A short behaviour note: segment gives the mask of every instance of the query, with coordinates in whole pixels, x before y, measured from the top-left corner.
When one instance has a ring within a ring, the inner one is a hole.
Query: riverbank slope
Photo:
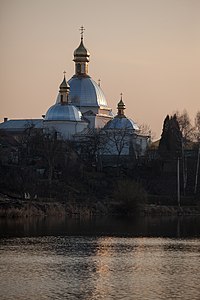
[[[95,201],[94,203],[72,202],[61,202],[54,199],[46,199],[28,200],[14,199],[4,195],[0,195],[0,217],[7,218],[19,218],[37,216],[62,216],[66,215],[73,216],[84,216],[107,215],[133,215],[135,214],[145,216],[147,215],[164,216],[191,215],[200,215],[200,206],[181,206],[180,208],[177,206],[173,206],[150,204],[144,204],[140,205],[133,211],[131,213],[123,210],[123,204],[119,202],[109,201],[110,202]]]

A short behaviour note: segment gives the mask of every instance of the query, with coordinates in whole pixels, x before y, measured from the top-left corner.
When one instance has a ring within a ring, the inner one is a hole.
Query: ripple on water
[[[0,263],[1,267],[0,278],[0,299],[103,299],[174,299],[193,299],[200,300],[200,289],[199,285],[200,279],[200,239],[143,238],[105,237],[83,237],[64,236],[60,237],[46,237],[24,238],[2,239],[0,247]]]

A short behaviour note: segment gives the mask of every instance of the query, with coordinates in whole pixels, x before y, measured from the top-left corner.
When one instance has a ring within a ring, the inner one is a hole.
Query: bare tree
[[[183,176],[183,191],[185,195],[185,193],[187,182],[187,159],[184,154],[184,150],[185,146],[186,146],[195,140],[195,128],[192,124],[189,116],[187,111],[185,110],[181,113],[177,111],[176,114],[177,120],[179,124],[180,129],[182,133],[182,158]]]
[[[195,118],[195,133],[197,142],[200,142],[200,111],[198,111]]]
[[[195,128],[192,124],[189,116],[187,111],[185,109],[182,113],[178,111],[176,113],[176,117],[179,124],[180,129],[182,133],[183,138],[183,142],[185,146],[189,141],[194,141],[195,133]]]
[[[85,163],[90,166],[95,166],[99,171],[102,168],[101,155],[103,152],[105,136],[100,129],[91,129],[89,130],[83,134],[77,136],[78,138],[76,142],[75,143],[74,149],[76,149],[76,152],[80,159]]]
[[[53,177],[55,166],[60,154],[62,151],[63,141],[58,139],[57,137],[57,133],[56,132],[52,132],[43,135],[42,140],[41,146],[43,147],[44,155],[48,165],[48,176],[49,184],[51,185]]]
[[[197,193],[198,179],[199,170],[200,158],[200,111],[198,111],[195,118],[195,131],[196,139],[199,145],[198,146],[198,150],[197,163],[196,167],[195,182],[194,192],[195,194]]]
[[[145,123],[143,123],[139,125],[139,130],[140,134],[149,136],[151,139],[151,140],[155,138],[155,134],[156,133],[152,132],[150,125]]]
[[[118,175],[120,171],[120,167],[122,156],[130,157],[129,156],[130,152],[131,144],[133,132],[133,130],[127,127],[123,127],[125,128],[113,128],[105,130],[103,130],[103,134],[105,135],[103,153],[104,156],[109,155],[115,158],[116,158],[116,165],[118,173]]]
[[[199,146],[197,160],[196,170],[195,179],[194,194],[198,193],[197,192],[198,180],[199,169],[200,159],[200,144]]]
[[[42,161],[43,163],[46,167],[48,174],[48,180],[50,185],[51,185],[55,168],[56,165],[63,151],[63,147],[64,141],[58,138],[57,133],[57,132],[53,131],[47,132],[36,131],[31,137],[30,142],[31,150],[31,154],[32,158],[39,157]]]
[[[32,154],[31,147],[32,149],[32,138],[35,134],[34,126],[33,123],[29,122],[28,121],[23,132],[23,133],[16,138],[18,142],[19,156],[19,160],[21,164],[26,164],[28,160]]]

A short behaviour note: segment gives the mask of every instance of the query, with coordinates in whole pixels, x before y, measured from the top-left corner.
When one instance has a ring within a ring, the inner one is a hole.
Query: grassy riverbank
[[[144,216],[148,215],[159,216],[192,215],[200,215],[200,206],[183,206],[179,207],[174,205],[173,206],[150,204],[143,204],[139,205],[132,210],[128,210],[122,202],[111,201],[96,201],[92,203],[90,202],[67,202],[57,201],[54,199],[45,199],[29,200],[13,199],[3,195],[1,195],[0,200],[0,217],[9,218],[20,218],[38,216],[62,216],[66,215],[78,217],[81,216],[109,215],[140,215]]]

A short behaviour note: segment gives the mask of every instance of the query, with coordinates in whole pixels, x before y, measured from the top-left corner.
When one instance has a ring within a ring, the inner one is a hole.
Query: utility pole
[[[200,145],[199,143],[199,148],[198,152],[197,163],[196,171],[195,182],[194,193],[195,195],[197,191],[198,179],[199,168],[200,154]]]
[[[178,156],[177,165],[177,196],[178,206],[180,209],[180,159]]]
[[[182,170],[183,174],[183,193],[185,197],[185,193],[187,182],[187,166],[186,159],[184,151],[184,147],[183,138],[182,139],[182,143],[181,141],[182,145],[182,166],[183,172]]]

